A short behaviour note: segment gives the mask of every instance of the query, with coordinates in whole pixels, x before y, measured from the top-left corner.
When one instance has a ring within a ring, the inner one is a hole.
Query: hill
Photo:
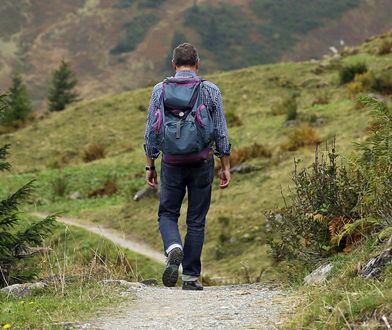
[[[392,11],[392,3],[387,0],[378,0],[370,2],[366,0],[316,1],[233,0],[222,2],[215,0],[182,1],[116,0],[29,1],[25,0],[18,1],[4,0],[0,6],[0,89],[9,87],[11,71],[22,71],[37,106],[46,97],[50,75],[62,58],[70,60],[80,80],[79,91],[84,98],[96,97],[105,94],[124,91],[144,86],[167,74],[170,62],[169,54],[173,46],[186,39],[199,47],[203,64],[203,74],[224,70],[229,70],[258,64],[278,62],[282,59],[301,59],[318,58],[329,51],[330,46],[341,48],[340,40],[344,40],[346,46],[361,42],[367,37],[385,30],[391,24],[388,13]]]
[[[281,189],[287,192],[294,158],[302,160],[301,166],[307,166],[313,157],[315,142],[330,141],[336,136],[338,152],[348,155],[354,151],[353,143],[363,141],[369,132],[369,111],[357,107],[355,98],[358,88],[352,85],[341,85],[339,81],[339,68],[365,62],[369,72],[378,77],[391,74],[391,54],[378,55],[385,45],[391,42],[392,30],[356,48],[352,48],[337,56],[318,61],[265,65],[207,76],[222,89],[234,152],[234,160],[246,162],[259,167],[259,171],[246,174],[234,174],[231,188],[221,192],[215,182],[211,211],[209,214],[204,259],[207,273],[224,281],[254,279],[262,272],[266,278],[274,276],[276,270],[269,267],[270,261],[267,252],[264,210],[282,205]],[[36,177],[39,193],[31,206],[40,210],[64,211],[126,232],[158,249],[161,245],[156,219],[157,200],[145,199],[139,202],[132,201],[133,194],[144,185],[144,157],[142,147],[146,113],[151,87],[130,92],[107,96],[79,103],[62,112],[52,113],[15,133],[2,136],[2,142],[12,144],[10,161],[15,165],[12,174],[0,176],[0,193],[5,194],[29,179]],[[287,122],[287,99],[293,99],[293,94],[298,106],[298,115],[295,121]],[[87,163],[86,153],[105,157]],[[387,93],[384,98],[391,101]],[[69,196],[77,192],[78,197]]]

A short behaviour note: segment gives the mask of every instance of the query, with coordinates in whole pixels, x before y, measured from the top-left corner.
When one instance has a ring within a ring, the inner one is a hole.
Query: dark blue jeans
[[[183,264],[183,275],[199,276],[201,271],[201,263],[200,259],[204,240],[205,220],[209,209],[211,198],[211,189],[214,176],[214,159],[212,158],[201,164],[189,166],[183,166],[173,165],[162,162],[161,169],[161,185],[159,214],[159,227],[163,241],[165,252],[171,244],[179,244],[183,247],[184,255]],[[188,208],[186,221],[187,227],[187,231],[183,246],[178,227],[178,220],[182,203],[187,188],[188,195]]]

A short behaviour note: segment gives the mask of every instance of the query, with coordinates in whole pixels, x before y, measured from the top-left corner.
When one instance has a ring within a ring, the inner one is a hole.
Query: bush
[[[106,154],[106,149],[104,145],[96,143],[94,143],[87,146],[86,147],[82,152],[82,158],[84,162],[88,162],[93,161],[99,159],[105,158]]]
[[[364,183],[359,174],[350,175],[345,166],[336,164],[338,156],[333,145],[326,159],[317,152],[311,168],[299,171],[296,164],[293,174],[294,192],[290,199],[291,203],[282,209],[273,211],[267,213],[267,228],[271,236],[269,240],[274,258],[278,261],[286,259],[299,259],[305,262],[312,262],[328,256],[332,253],[343,250],[358,240],[357,233],[346,232],[342,237],[342,232],[347,229],[346,225],[352,223],[361,217],[361,213],[356,208],[362,197]]]
[[[242,122],[239,116],[233,112],[226,112],[225,116],[227,121],[228,126],[231,127],[237,127],[242,125]]]
[[[383,41],[377,51],[377,55],[386,55],[391,53],[392,51],[392,41],[390,40],[383,40]]]
[[[357,63],[355,64],[349,65],[341,67],[339,71],[339,76],[340,82],[341,84],[345,84],[350,82],[353,81],[356,75],[365,73],[368,71],[367,67],[365,63]]]
[[[376,78],[372,72],[367,72],[365,73],[356,75],[353,81],[350,82],[347,86],[348,92],[352,95],[357,95],[355,94],[366,92],[370,90],[375,83]]]
[[[276,103],[272,106],[271,111],[272,115],[281,115],[286,114],[286,117],[287,121],[296,119],[298,114],[297,111],[298,106],[297,104],[296,97],[295,95],[291,95]]]
[[[389,70],[389,72],[384,72],[379,76],[375,78],[375,80],[372,85],[372,90],[381,94],[387,95],[391,95],[392,93],[392,74]]]
[[[272,158],[272,151],[267,147],[263,145],[257,143],[253,143],[252,145],[239,148],[233,149],[230,156],[230,161],[231,167],[241,164],[248,160],[262,157],[265,158]],[[220,162],[218,162],[215,169],[218,172],[221,168]]]
[[[68,178],[65,176],[58,176],[50,182],[50,183],[52,190],[52,196],[55,197],[64,197],[68,191],[69,185]]]
[[[293,151],[297,150],[302,147],[309,146],[315,146],[320,144],[321,140],[317,136],[316,132],[312,127],[307,124],[303,124],[302,126],[296,127],[289,133],[287,141],[281,145],[281,149],[285,151]]]

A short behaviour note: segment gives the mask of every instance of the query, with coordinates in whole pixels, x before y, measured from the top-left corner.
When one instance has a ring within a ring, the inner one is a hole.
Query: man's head
[[[195,47],[188,43],[182,43],[174,49],[173,54],[172,65],[174,70],[180,70],[189,69],[195,71],[197,71],[199,67],[199,59],[197,51]]]

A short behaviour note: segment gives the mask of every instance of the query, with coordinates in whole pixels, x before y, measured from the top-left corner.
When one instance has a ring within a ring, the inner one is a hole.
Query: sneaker
[[[181,248],[175,248],[169,252],[165,269],[162,276],[162,281],[165,287],[173,287],[176,285],[178,278],[179,273],[178,270],[179,267],[182,262],[183,258],[183,252]]]
[[[193,281],[184,281],[183,284],[182,289],[185,290],[203,290],[203,287],[201,283],[197,280]]]

